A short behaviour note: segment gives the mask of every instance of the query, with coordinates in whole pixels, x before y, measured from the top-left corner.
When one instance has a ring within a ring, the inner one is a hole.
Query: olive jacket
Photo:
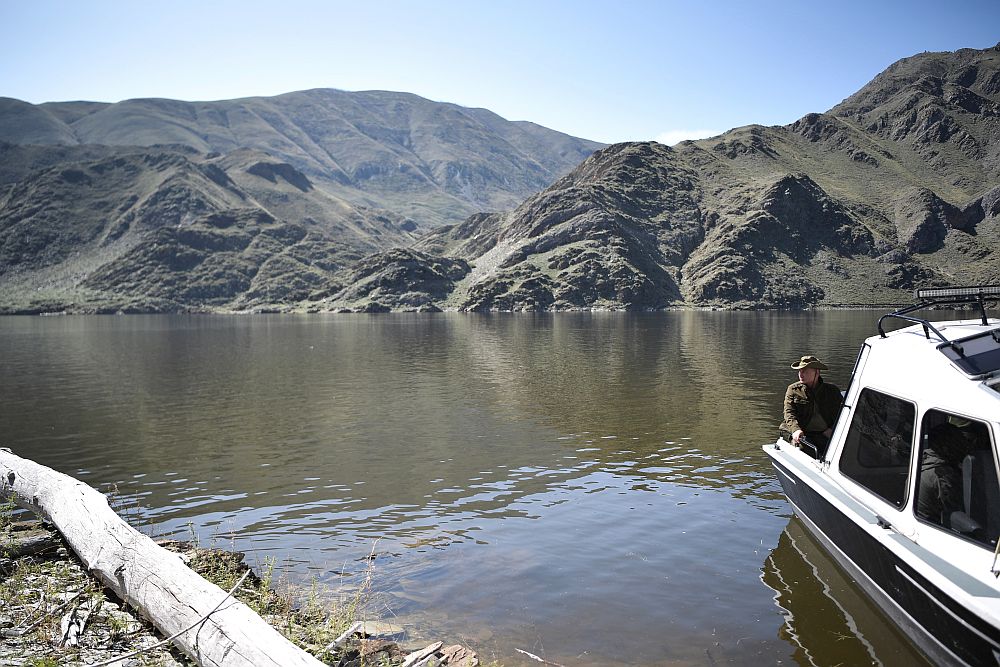
[[[817,409],[830,428],[834,428],[842,403],[841,393],[837,386],[823,381],[819,376],[815,389],[810,389],[801,381],[793,382],[786,390],[783,413],[784,420],[778,430],[790,434],[798,430],[805,430]]]

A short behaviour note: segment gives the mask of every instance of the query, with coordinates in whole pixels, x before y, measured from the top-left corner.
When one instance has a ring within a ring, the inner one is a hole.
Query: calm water
[[[828,378],[844,387],[861,339],[874,333],[874,312],[766,313],[675,312],[658,314],[48,317],[0,318],[0,445],[117,494],[129,521],[151,535],[198,540],[248,552],[251,564],[274,558],[291,581],[319,581],[336,595],[347,595],[364,580],[369,554],[374,552],[371,612],[405,627],[411,644],[427,639],[468,642],[483,657],[514,665],[537,665],[516,648],[565,665],[918,664],[913,651],[794,520],[760,445],[775,438],[784,386],[795,379],[788,363],[805,353],[815,353],[832,366]]]

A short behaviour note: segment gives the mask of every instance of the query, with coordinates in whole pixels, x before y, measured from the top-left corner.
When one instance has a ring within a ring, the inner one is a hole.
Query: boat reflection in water
[[[775,592],[775,602],[783,611],[785,622],[779,631],[779,637],[793,645],[795,662],[800,665],[855,665],[918,666],[930,664],[901,632],[874,604],[847,574],[839,567],[806,529],[798,518],[793,516],[779,538],[778,544],[765,561],[762,570],[762,581]]]

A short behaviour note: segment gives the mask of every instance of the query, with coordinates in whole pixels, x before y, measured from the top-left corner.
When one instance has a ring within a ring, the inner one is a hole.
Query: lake
[[[115,494],[118,511],[143,532],[244,551],[255,566],[272,561],[289,581],[348,597],[371,575],[369,614],[405,627],[408,647],[434,639],[470,645],[483,659],[510,665],[539,665],[517,648],[566,666],[609,665],[922,664],[903,635],[882,616],[794,519],[761,445],[775,440],[785,386],[797,378],[788,365],[804,353],[816,354],[832,368],[824,376],[844,388],[862,339],[875,333],[876,310],[796,313],[682,311],[661,313],[19,317],[0,318],[0,445]]]

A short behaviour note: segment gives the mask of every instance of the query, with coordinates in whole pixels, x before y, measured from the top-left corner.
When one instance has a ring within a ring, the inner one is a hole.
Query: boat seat
[[[990,450],[980,450],[965,456],[962,463],[963,493],[963,502],[966,515],[986,533],[981,537],[986,537],[990,543],[995,543],[1000,530],[1000,492]]]

